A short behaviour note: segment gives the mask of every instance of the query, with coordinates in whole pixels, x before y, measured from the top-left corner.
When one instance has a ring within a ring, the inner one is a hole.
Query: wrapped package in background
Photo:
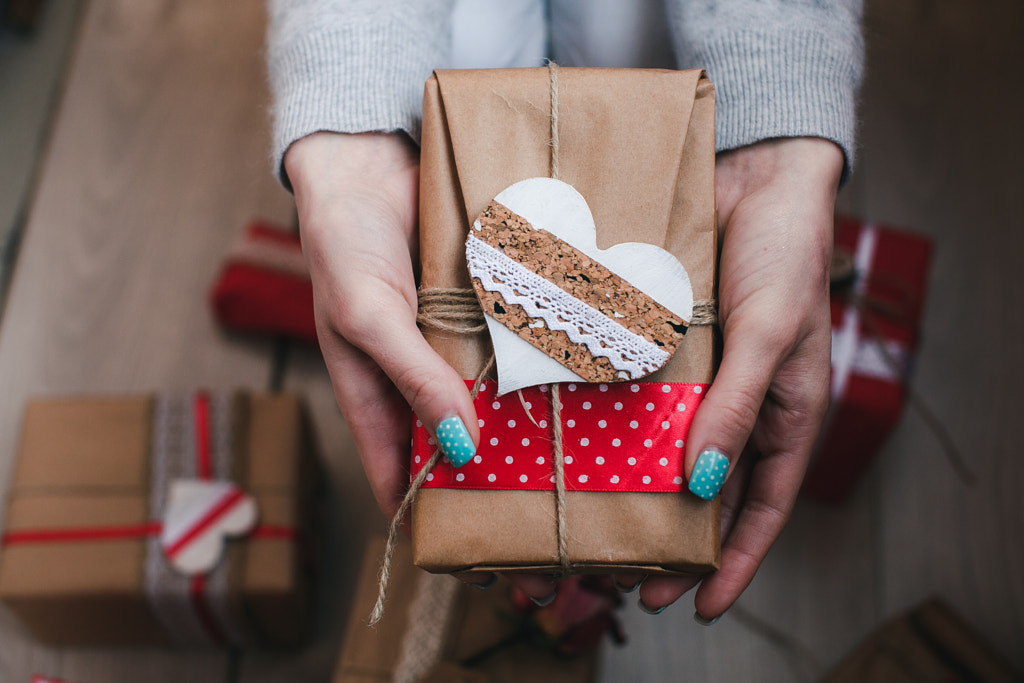
[[[228,392],[211,394],[35,399],[26,406],[18,458],[7,505],[0,559],[0,598],[38,640],[55,645],[180,644],[194,646],[296,645],[306,636],[311,610],[309,549],[314,458],[304,407],[298,396]],[[171,565],[172,551],[178,559],[204,553],[212,539],[219,550],[211,569],[184,573]],[[223,542],[233,518],[255,502],[255,525],[241,538]]]
[[[926,237],[894,228],[863,223],[850,217],[836,221],[836,250],[838,257],[834,269],[831,307],[832,327],[832,362],[831,403],[801,492],[806,498],[832,502],[843,500],[854,488],[900,420],[905,402],[908,376],[917,346],[925,299],[932,244]]]

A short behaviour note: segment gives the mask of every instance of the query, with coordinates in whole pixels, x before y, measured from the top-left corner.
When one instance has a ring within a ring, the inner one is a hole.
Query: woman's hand
[[[402,134],[358,134],[316,133],[293,143],[283,161],[295,194],[303,248],[312,278],[318,338],[339,406],[351,430],[363,465],[380,509],[391,519],[397,510],[408,486],[410,406],[433,433],[443,421],[459,418],[474,444],[479,442],[479,431],[472,400],[463,380],[425,341],[416,324],[417,296],[413,265],[417,258],[419,160],[416,148]],[[515,579],[520,588],[533,597],[548,598],[555,585],[545,577],[523,577]],[[492,576],[478,573],[462,576],[471,583],[488,583]]]
[[[708,499],[717,496],[719,474],[729,473],[721,490],[723,546],[721,569],[704,578],[695,596],[696,615],[703,620],[715,619],[731,606],[748,584],[791,515],[827,405],[830,371],[829,272],[835,199],[844,159],[839,146],[819,138],[793,138],[766,141],[720,155],[715,167],[719,222],[723,236],[720,269],[719,314],[724,343],[722,363],[713,384],[696,415],[687,442],[685,464],[691,490]],[[695,578],[651,577],[641,587],[641,605],[654,612],[676,600],[700,580]],[[633,585],[638,577],[619,577],[620,585]]]

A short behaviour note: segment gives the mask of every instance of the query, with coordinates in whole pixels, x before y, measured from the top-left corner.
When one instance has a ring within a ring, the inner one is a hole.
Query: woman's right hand
[[[320,345],[340,408],[353,435],[362,464],[381,511],[389,518],[394,517],[408,486],[410,406],[432,433],[443,420],[460,417],[474,443],[480,442],[474,406],[463,379],[426,343],[416,324],[417,296],[413,265],[418,256],[418,149],[402,134],[358,134],[316,133],[292,143],[283,161],[295,194],[302,243],[313,285],[315,317]],[[529,595],[544,599],[555,590],[551,580],[541,576],[517,578],[516,583]],[[490,576],[477,573],[461,577],[472,583],[488,583]]]

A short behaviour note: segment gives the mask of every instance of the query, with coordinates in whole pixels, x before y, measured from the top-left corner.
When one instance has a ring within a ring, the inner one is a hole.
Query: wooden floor
[[[943,418],[980,479],[975,489],[965,489],[939,454],[937,442],[917,416],[909,414],[854,497],[840,508],[803,504],[736,610],[710,629],[694,624],[686,599],[655,618],[629,606],[624,615],[630,644],[603,653],[604,681],[787,681],[821,674],[882,620],[934,593],[945,598],[1019,669],[1024,670],[1024,452],[1014,435],[1024,408],[1024,276],[1024,223],[1019,201],[1024,180],[1024,45],[1024,7],[1014,0],[869,0],[867,18],[870,72],[863,95],[862,149],[856,174],[840,199],[844,209],[874,220],[911,227],[934,237],[937,243],[922,351],[917,358],[914,386]],[[6,489],[25,397],[43,394],[134,392],[202,387],[283,387],[307,394],[332,485],[327,515],[333,521],[315,642],[296,655],[189,653],[129,650],[55,650],[34,645],[7,611],[0,608],[0,682],[26,683],[33,672],[81,683],[329,680],[363,538],[383,528],[355,458],[320,359],[312,350],[232,337],[218,330],[206,310],[205,295],[221,258],[245,222],[255,216],[290,223],[291,201],[270,176],[267,158],[267,95],[260,51],[265,21],[261,2],[92,0],[86,9],[0,326],[0,491]],[[807,650],[797,661],[751,622],[764,622]]]

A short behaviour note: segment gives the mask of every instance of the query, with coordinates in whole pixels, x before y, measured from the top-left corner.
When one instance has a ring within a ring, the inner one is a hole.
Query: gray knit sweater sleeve
[[[443,66],[450,60],[451,40],[450,20],[452,0],[268,0],[269,22],[267,45],[267,59],[274,106],[273,152],[275,168],[285,186],[290,186],[282,168],[283,157],[291,143],[314,132],[325,131],[348,133],[403,130],[418,140],[424,83],[433,69]]]
[[[716,87],[716,145],[719,152],[775,137],[813,136],[829,139],[843,148],[845,159],[844,181],[853,165],[856,126],[855,105],[863,70],[863,43],[861,33],[862,0],[669,0],[669,17],[680,68],[705,68]]]
[[[856,92],[862,75],[863,45],[860,32],[861,0],[666,0],[680,68],[705,67],[716,86],[717,150],[730,149],[773,137],[816,136],[835,141],[845,152],[847,177],[854,158]],[[450,61],[452,0],[269,0],[270,20],[267,47],[270,81],[274,99],[274,164],[283,183],[288,185],[281,163],[290,143],[316,131],[355,132],[402,130],[418,140],[423,84],[433,68],[443,67]]]

